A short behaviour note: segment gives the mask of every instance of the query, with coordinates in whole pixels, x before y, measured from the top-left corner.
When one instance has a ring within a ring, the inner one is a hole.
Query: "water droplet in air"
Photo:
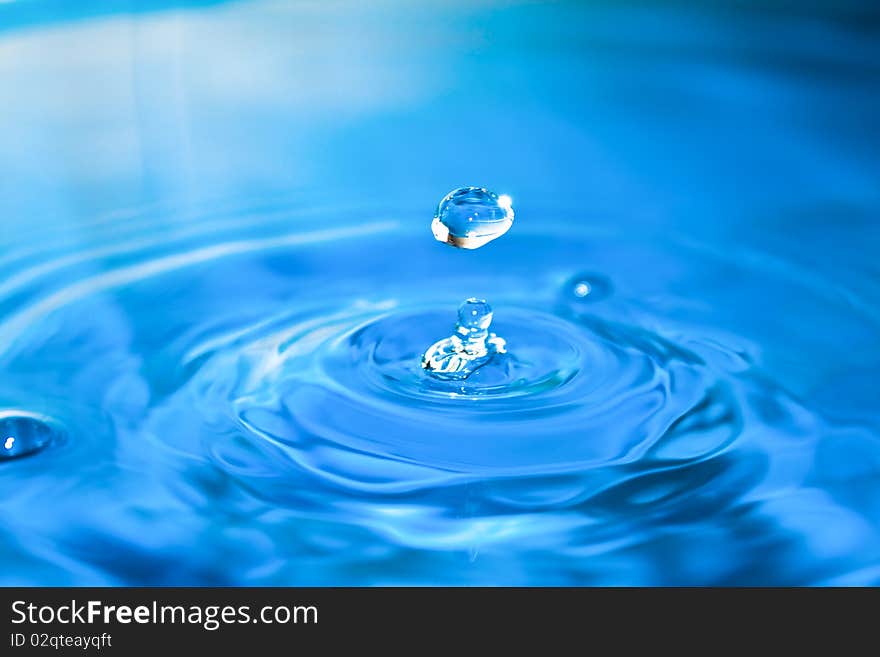
[[[505,234],[511,228],[514,218],[511,197],[504,195],[500,196],[484,188],[476,187],[464,187],[452,191],[443,198],[439,204],[432,225],[432,231],[437,240],[459,248],[476,249]]]
[[[492,322],[493,314],[491,307],[486,301],[470,297],[458,309],[458,320],[454,334],[435,343],[428,348],[422,357],[421,366],[431,375],[440,379],[463,380],[491,360],[497,354],[506,353],[506,344],[504,340],[488,330]]]
[[[50,423],[46,422],[38,416],[19,411],[13,412],[0,412],[0,461],[8,460],[33,454],[43,449],[53,441],[57,433]]]

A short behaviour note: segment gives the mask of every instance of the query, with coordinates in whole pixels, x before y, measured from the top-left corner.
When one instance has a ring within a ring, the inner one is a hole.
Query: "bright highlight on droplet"
[[[443,198],[439,204],[432,223],[432,232],[437,240],[459,248],[476,249],[505,234],[511,228],[514,218],[511,196],[496,194],[482,187],[464,187],[452,191]]]
[[[0,443],[0,462],[5,461],[32,454],[40,451],[52,443],[58,436],[58,430],[55,424],[38,415],[23,411],[6,410],[0,412],[0,436],[5,436]]]
[[[563,286],[563,293],[568,300],[575,303],[579,307],[585,304],[594,304],[607,298],[613,293],[613,287],[608,278],[601,274],[594,272],[581,272],[568,279]]]
[[[440,379],[451,380],[465,379],[481,367],[491,361],[496,354],[506,353],[506,341],[489,331],[493,316],[492,308],[485,300],[470,298],[461,305],[458,312],[458,320],[454,334],[435,343],[427,349],[422,358],[421,365],[430,375]]]
[[[589,294],[591,290],[591,286],[586,282],[580,282],[575,285],[574,290],[574,294],[578,297],[585,297]]]

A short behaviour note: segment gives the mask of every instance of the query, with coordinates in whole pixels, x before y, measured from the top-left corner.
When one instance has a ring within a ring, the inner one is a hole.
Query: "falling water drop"
[[[514,215],[511,197],[504,195],[498,195],[484,188],[476,187],[462,187],[451,192],[444,197],[439,204],[432,225],[432,231],[437,240],[459,248],[476,249],[505,234],[512,226]]]
[[[0,413],[0,461],[5,461],[33,454],[45,448],[56,438],[57,430],[40,416],[20,411],[6,411]]]
[[[422,357],[421,366],[432,376],[439,379],[454,380],[465,379],[481,367],[491,361],[496,354],[506,353],[506,344],[504,339],[489,331],[493,316],[492,307],[484,300],[469,298],[458,309],[458,320],[454,334],[435,343],[428,348]]]

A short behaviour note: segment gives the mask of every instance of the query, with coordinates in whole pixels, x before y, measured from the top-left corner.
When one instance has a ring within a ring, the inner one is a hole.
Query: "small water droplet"
[[[491,324],[493,317],[493,312],[490,306],[486,301],[473,298],[470,298],[461,305],[458,311],[458,331],[466,335],[475,331],[484,331],[488,329]]]
[[[458,320],[454,334],[435,343],[428,348],[422,357],[421,366],[431,375],[439,379],[452,380],[464,379],[491,360],[497,354],[506,353],[506,342],[495,334],[488,331],[494,315],[491,307],[485,300],[470,298],[461,305],[458,311]]]
[[[6,411],[0,413],[0,461],[9,460],[29,455],[38,452],[46,447],[55,439],[57,432],[55,428],[40,416],[20,411]]]
[[[576,275],[568,280],[564,287],[566,294],[570,295],[576,301],[580,303],[594,303],[603,300],[612,294],[612,286],[609,280],[603,276],[595,273],[582,273]]]
[[[476,249],[505,234],[511,228],[514,218],[514,212],[511,198],[506,195],[498,195],[484,188],[476,187],[463,187],[452,191],[443,198],[439,204],[432,225],[432,231],[437,240],[459,248]]]

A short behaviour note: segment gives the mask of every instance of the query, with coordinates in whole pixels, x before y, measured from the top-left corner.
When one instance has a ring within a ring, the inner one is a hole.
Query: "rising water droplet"
[[[489,331],[493,316],[491,306],[484,300],[470,298],[461,305],[458,311],[458,320],[454,334],[435,343],[428,348],[422,357],[421,365],[430,375],[440,379],[453,380],[465,379],[481,367],[491,361],[496,354],[506,353],[506,344],[504,339]]]
[[[459,248],[476,249],[505,234],[511,228],[514,218],[511,197],[504,195],[498,195],[484,188],[476,187],[464,187],[452,191],[443,198],[439,204],[432,225],[432,231],[437,240]]]
[[[47,447],[54,439],[57,433],[53,426],[39,416],[19,411],[0,412],[0,461],[8,460],[33,454]]]

